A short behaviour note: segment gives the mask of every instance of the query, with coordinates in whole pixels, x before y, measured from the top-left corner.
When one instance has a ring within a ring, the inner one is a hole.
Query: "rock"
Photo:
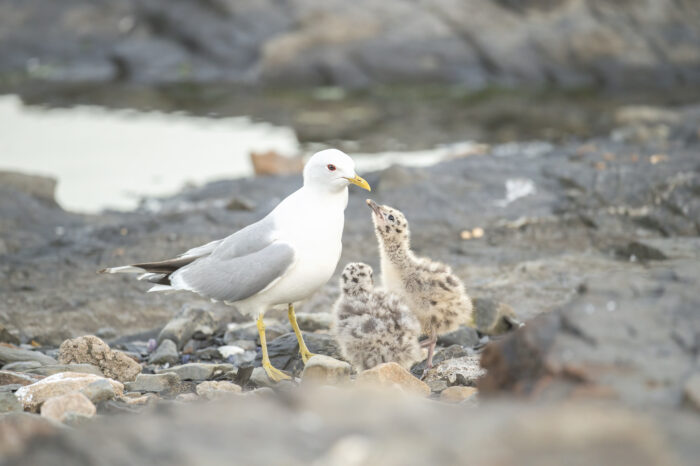
[[[72,392],[64,395],[53,397],[45,401],[41,407],[41,416],[61,422],[65,420],[66,416],[70,413],[91,417],[96,413],[96,409],[92,402],[84,394],[77,392]]]
[[[101,380],[107,380],[112,386],[116,394],[122,395],[124,386],[119,382],[101,377],[91,374],[65,372],[50,376],[30,385],[24,386],[17,390],[16,395],[26,410],[36,411],[42,403],[51,398],[79,391],[96,381]]]
[[[251,152],[250,157],[254,170],[255,174],[259,176],[287,174],[301,173],[304,166],[303,158],[297,156],[293,157],[282,155],[273,150],[264,152]]]
[[[433,359],[433,366],[435,366],[446,360],[458,358],[473,354],[473,351],[458,344],[456,344],[442,350],[437,351]],[[422,377],[424,373],[427,364],[427,360],[426,360],[416,364],[411,368],[411,372],[417,377]]]
[[[0,414],[17,411],[23,411],[23,406],[12,392],[0,392]]]
[[[249,379],[249,383],[256,387],[273,387],[277,384],[270,379],[265,371],[262,367],[255,367],[252,372]]]
[[[268,338],[268,352],[272,365],[279,369],[291,372],[297,373],[303,370],[304,365],[299,354],[298,343],[294,333],[290,332],[271,341]],[[332,335],[303,332],[303,337],[310,351],[315,354],[321,354],[342,360],[339,347]],[[256,357],[255,364],[257,365],[261,363],[261,353]]]
[[[435,383],[439,386],[440,380],[450,386],[456,385],[471,386],[476,386],[477,382],[486,372],[480,365],[480,356],[466,356],[458,358],[445,360],[428,371],[424,379],[427,384]]]
[[[92,403],[96,404],[113,399],[116,395],[114,388],[108,379],[102,379],[91,383],[79,391],[88,398]]]
[[[4,365],[10,363],[28,361],[35,361],[40,363],[43,365],[56,364],[56,360],[38,351],[29,350],[0,345],[0,364]]]
[[[218,347],[218,351],[222,358],[227,359],[232,356],[239,355],[244,353],[244,349],[240,347],[233,345],[222,346]]]
[[[257,347],[257,346],[254,340],[234,340],[228,343],[231,344],[229,345],[236,346],[242,348],[247,351],[255,351]]]
[[[0,385],[0,392],[7,392],[12,393],[16,391],[24,385],[16,384],[9,384],[7,385]]]
[[[233,211],[254,211],[257,205],[251,200],[245,197],[241,196],[237,196],[230,199],[226,205],[226,209]]]
[[[303,384],[312,384],[323,385],[328,384],[333,385],[349,381],[350,375],[352,369],[349,363],[335,359],[331,357],[323,355],[314,355],[306,364],[301,377]]]
[[[157,402],[160,398],[156,394],[152,393],[147,393],[143,394],[137,393],[128,393],[121,397],[120,401],[130,406],[142,406],[148,404]]]
[[[515,314],[514,310],[508,304],[484,298],[473,298],[474,312],[474,320],[477,330],[483,334],[494,336],[502,334],[517,328],[521,325]]]
[[[437,343],[443,346],[448,346],[457,345],[465,347],[473,347],[479,344],[480,339],[475,329],[467,326],[462,326],[459,328],[451,332],[439,336]]]
[[[478,390],[474,387],[456,386],[452,386],[447,388],[440,393],[440,400],[452,403],[458,403],[467,399],[477,394]]]
[[[689,377],[684,386],[684,392],[685,398],[689,404],[695,408],[696,410],[700,411],[700,373],[696,373]]]
[[[4,370],[0,370],[0,385],[6,385],[13,384],[25,386],[38,381],[41,377],[33,377],[29,375],[17,372],[10,371]]]
[[[71,411],[66,413],[63,418],[63,424],[70,427],[75,428],[83,427],[87,424],[91,422],[93,415],[87,415],[74,412]]]
[[[175,366],[165,369],[158,370],[157,373],[173,373],[178,375],[181,380],[192,380],[194,381],[207,380],[219,375],[223,374],[234,369],[234,366],[230,364],[193,363],[183,364],[184,365]]]
[[[143,392],[166,393],[172,393],[178,390],[180,383],[180,378],[177,374],[169,372],[156,374],[139,374],[133,382],[127,382],[125,385],[125,389],[130,392]]]
[[[20,345],[20,339],[12,333],[6,328],[0,324],[0,343],[8,343],[12,345]],[[0,178],[3,176],[0,174]]]
[[[203,309],[187,306],[178,315],[167,323],[158,336],[158,342],[168,339],[176,343],[178,348],[182,348],[188,340],[196,336],[196,339],[203,339],[212,335],[217,326],[215,319],[209,311]]]
[[[176,345],[172,340],[164,339],[161,342],[155,352],[150,355],[148,360],[150,364],[175,364],[179,362],[179,357]]]
[[[104,376],[101,370],[96,366],[92,364],[80,364],[74,363],[72,364],[52,364],[26,370],[25,373],[46,376],[52,375],[63,372],[76,372],[93,374],[100,376]]]
[[[314,313],[300,312],[296,314],[297,322],[301,330],[311,332],[319,330],[329,330],[332,322],[332,317],[331,313],[325,312],[316,312]]]
[[[204,360],[211,360],[220,358],[221,356],[217,347],[213,346],[210,346],[196,351],[194,355],[196,358]]]
[[[83,363],[92,364],[98,367],[106,377],[115,379],[124,382],[133,380],[141,371],[141,366],[135,361],[119,351],[111,350],[108,345],[98,338],[94,336],[88,335],[64,341],[59,348],[59,360],[62,364],[77,363]]]
[[[422,396],[426,396],[430,394],[430,389],[427,384],[418,379],[398,364],[393,362],[378,365],[372,368],[359,373],[357,377],[357,383],[361,385],[384,387],[393,387],[397,386],[406,392]]]
[[[234,365],[238,367],[251,365],[255,360],[258,353],[255,351],[246,351],[239,354],[232,355],[227,358],[227,362]]]
[[[0,454],[6,458],[12,455],[19,455],[31,441],[41,441],[43,437],[48,437],[57,433],[60,428],[60,424],[36,414],[21,412],[12,412],[0,416]]]
[[[6,370],[18,372],[23,372],[28,370],[37,368],[42,366],[42,364],[36,361],[19,361],[17,362],[9,363],[2,366],[2,370]]]
[[[184,393],[180,394],[175,397],[175,401],[186,403],[198,401],[201,398],[195,393]]]
[[[103,328],[99,328],[96,332],[95,335],[101,339],[105,340],[109,340],[117,337],[117,332],[114,328],[110,327],[101,327]]]
[[[208,400],[215,400],[225,398],[235,394],[238,394],[242,392],[242,388],[234,383],[226,381],[206,381],[196,385],[196,392],[199,396]]]
[[[51,206],[56,206],[55,195],[57,180],[53,178],[34,175],[30,175],[14,172],[0,171],[0,184],[14,189],[29,195]]]

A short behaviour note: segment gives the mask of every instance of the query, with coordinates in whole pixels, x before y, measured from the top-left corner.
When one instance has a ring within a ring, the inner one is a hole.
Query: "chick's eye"
[[[336,170],[336,166],[332,164],[328,164],[327,167],[328,170],[330,171],[334,171]]]
[[[393,215],[389,215],[388,218],[388,220],[393,222],[395,219]]]

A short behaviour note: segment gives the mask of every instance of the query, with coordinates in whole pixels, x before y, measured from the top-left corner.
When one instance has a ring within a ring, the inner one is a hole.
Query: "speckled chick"
[[[359,370],[369,369],[381,363],[394,362],[408,369],[414,363],[422,359],[422,354],[418,340],[420,333],[420,324],[406,304],[395,294],[374,288],[372,268],[368,264],[358,263],[349,263],[342,272],[340,281],[341,295],[334,306],[332,331],[340,346],[343,357]]]
[[[381,206],[368,199],[367,203],[372,210],[372,216],[379,245],[383,284],[386,289],[403,297],[420,322],[423,333],[430,336],[426,343],[429,348],[427,368],[432,367],[432,356],[438,335],[452,331],[465,324],[473,326],[473,305],[460,280],[455,276],[447,265],[430,259],[417,257],[411,250],[409,227],[406,218],[399,210],[385,205]]]

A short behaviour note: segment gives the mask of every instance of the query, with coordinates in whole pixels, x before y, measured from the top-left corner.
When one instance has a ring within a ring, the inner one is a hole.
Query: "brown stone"
[[[441,401],[452,402],[460,402],[478,393],[477,389],[473,387],[457,386],[453,386],[447,388],[441,392],[440,397]]]
[[[357,377],[357,383],[361,385],[385,387],[393,387],[398,386],[404,391],[410,393],[423,396],[429,395],[431,391],[429,386],[415,377],[409,372],[398,364],[394,362],[390,362],[381,364],[360,373]]]
[[[250,157],[256,175],[269,175],[290,174],[301,173],[304,165],[303,160],[299,157],[289,157],[283,156],[274,151],[268,151],[266,152],[251,152]]]
[[[346,362],[338,360],[329,356],[321,355],[314,355],[307,363],[302,374],[302,383],[306,384],[310,383],[319,384],[336,384],[345,382],[349,380],[351,371],[351,365]]]
[[[200,397],[211,400],[224,398],[232,395],[241,393],[242,389],[240,386],[228,381],[206,381],[197,385],[196,392]]]
[[[91,417],[96,413],[96,409],[93,403],[84,395],[78,392],[74,392],[51,398],[45,401],[41,407],[41,416],[58,421],[63,422],[70,413]]]
[[[125,354],[119,351],[111,350],[108,345],[96,336],[88,335],[64,341],[59,348],[59,362],[63,364],[76,363],[83,363],[92,364],[100,368],[105,376],[123,382],[134,380],[141,371],[141,366],[135,361]]]

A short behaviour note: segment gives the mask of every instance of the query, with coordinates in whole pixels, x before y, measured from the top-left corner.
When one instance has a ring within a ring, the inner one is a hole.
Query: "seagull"
[[[348,155],[338,149],[329,149],[314,154],[305,165],[303,172],[303,186],[283,200],[264,218],[226,237],[189,250],[173,259],[102,269],[99,273],[140,273],[139,278],[156,284],[148,291],[164,291],[183,290],[193,292],[210,299],[235,306],[243,313],[257,316],[257,324],[262,350],[262,365],[269,378],[276,382],[291,377],[272,366],[268,355],[263,318],[266,309],[287,303],[289,320],[296,335],[304,364],[314,355],[307,348],[296,320],[293,304],[307,298],[326,283],[335,271],[341,254],[344,213],[348,200],[348,187],[351,183],[371,192],[369,184],[355,172],[355,164]]]

